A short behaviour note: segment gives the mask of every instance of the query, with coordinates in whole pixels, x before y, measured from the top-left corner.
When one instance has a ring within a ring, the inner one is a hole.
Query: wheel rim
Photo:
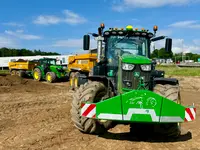
[[[15,71],[13,71],[12,70],[11,75],[15,75]]]
[[[72,88],[73,83],[73,79],[70,79],[70,85]]]
[[[37,79],[39,78],[39,76],[38,72],[34,72],[34,78]]]
[[[16,73],[17,76],[20,76],[20,74],[18,70]]]
[[[78,79],[76,78],[74,80],[75,86],[77,89],[78,85]]]
[[[46,80],[51,81],[51,77],[48,73],[47,78],[48,79]]]

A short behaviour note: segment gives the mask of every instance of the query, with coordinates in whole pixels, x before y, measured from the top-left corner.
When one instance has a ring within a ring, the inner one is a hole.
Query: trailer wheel
[[[84,133],[95,134],[100,134],[105,132],[109,129],[113,127],[112,121],[106,121],[102,122],[94,119],[83,117],[81,116],[80,112],[81,106],[81,102],[91,102],[93,103],[98,102],[102,100],[106,93],[106,87],[102,83],[94,81],[90,81],[92,82],[88,82],[83,85],[79,85],[81,86],[76,90],[76,92],[73,97],[71,112],[71,118],[74,124],[74,126],[82,132]]]
[[[23,70],[17,70],[16,73],[16,75],[20,77],[24,77],[25,73]]]
[[[154,92],[160,95],[169,99],[178,104],[182,104],[181,103],[180,88],[178,84],[174,85],[166,84],[167,85],[157,84],[154,88]],[[163,124],[159,124],[155,125],[155,132],[161,135],[167,136],[170,137],[178,137],[181,133],[181,124],[179,123],[161,123]]]
[[[75,72],[71,72],[69,77],[70,85],[70,89],[73,90],[75,89],[74,80],[75,76]]]
[[[34,80],[39,81],[41,81],[42,77],[42,74],[40,69],[39,68],[35,68],[33,72],[33,76]]]
[[[12,70],[11,73],[12,77],[14,75],[16,75],[16,70]]]
[[[74,82],[74,89],[77,90],[81,84],[84,84],[86,82],[88,82],[81,77],[86,77],[87,75],[83,73],[77,72],[75,73]]]
[[[76,72],[74,76],[74,89],[77,90],[79,86],[79,81],[80,73],[78,72]]]
[[[48,83],[52,83],[55,82],[56,78],[56,74],[53,72],[47,72],[46,75],[46,80]]]

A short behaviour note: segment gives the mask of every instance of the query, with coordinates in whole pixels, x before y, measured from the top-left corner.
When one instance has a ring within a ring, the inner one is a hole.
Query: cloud
[[[185,21],[181,21],[170,24],[169,27],[174,27],[183,28],[187,28],[198,29],[196,28],[200,29],[200,23],[198,23],[198,20],[187,20]]]
[[[69,10],[64,10],[64,14],[66,15],[66,19],[65,17],[64,22],[68,23],[69,24],[76,24],[85,23],[87,20],[83,17],[82,17],[75,13]]]
[[[52,46],[54,47],[58,47],[73,48],[82,49],[83,47],[83,39],[70,39],[66,40],[59,40],[55,42]],[[92,39],[91,38],[90,45],[91,50],[92,48],[96,48],[97,47],[96,45],[96,41]]]
[[[25,26],[26,25],[14,22],[8,22],[6,23],[2,23],[2,25],[8,26],[21,27]]]
[[[59,18],[55,16],[54,16],[50,15],[52,16],[48,15],[44,16],[41,15],[37,17],[36,20],[32,21],[36,24],[47,25],[52,24],[56,24],[61,22],[60,18]]]
[[[200,45],[195,45],[194,40],[193,41],[191,44],[186,44],[184,43],[184,39],[173,39],[172,44],[172,52],[175,53],[182,53],[180,52],[189,53],[189,52],[196,53],[200,53]],[[161,41],[155,42],[154,45],[155,43],[155,48],[158,49],[159,49],[165,46],[165,40],[163,40]]]
[[[189,4],[196,2],[199,2],[200,0],[122,0],[116,4],[116,1],[114,1],[112,9],[116,11],[121,12],[128,10],[128,8],[154,8],[161,7],[169,5],[175,6],[179,6]]]
[[[36,18],[33,22],[34,24],[47,25],[54,24],[65,23],[73,25],[80,24],[87,22],[87,20],[83,17],[69,10],[64,10],[63,12],[64,16],[62,17],[55,16],[51,15],[41,15]]]
[[[172,30],[168,29],[164,30],[158,30],[156,34],[158,36],[168,36],[172,35]]]
[[[194,44],[200,46],[200,39],[194,39],[193,42]]]
[[[17,45],[16,41],[10,38],[2,36],[0,36],[0,47],[5,47],[12,48],[17,46]]]
[[[24,31],[23,30],[19,30],[13,31],[7,30],[6,29],[5,34],[16,37],[20,39],[29,40],[37,40],[42,38],[39,36],[28,34],[24,34]]]

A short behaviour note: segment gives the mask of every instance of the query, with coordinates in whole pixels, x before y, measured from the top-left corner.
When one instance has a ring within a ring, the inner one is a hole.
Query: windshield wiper
[[[113,45],[111,45],[111,49],[112,48],[115,46],[117,46],[115,45],[125,39],[128,35],[127,33],[123,38],[118,40],[117,42],[113,43]]]

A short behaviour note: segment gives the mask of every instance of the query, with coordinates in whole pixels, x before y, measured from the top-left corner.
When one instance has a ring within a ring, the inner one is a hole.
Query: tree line
[[[183,55],[181,54],[183,53],[175,53],[171,52],[171,53],[165,51],[165,48],[160,48],[162,49],[155,49],[153,52],[152,50],[151,57],[152,58],[166,59],[171,58],[174,62],[175,60],[178,61],[182,61],[182,59],[185,60],[194,60],[196,63],[200,57],[200,54],[188,53],[187,53]]]
[[[0,57],[4,57],[19,56],[31,56],[42,55],[40,56],[49,55],[60,55],[59,53],[53,52],[44,52],[40,50],[35,50],[31,51],[33,50],[23,49],[14,49],[3,47],[4,48],[0,48]]]

